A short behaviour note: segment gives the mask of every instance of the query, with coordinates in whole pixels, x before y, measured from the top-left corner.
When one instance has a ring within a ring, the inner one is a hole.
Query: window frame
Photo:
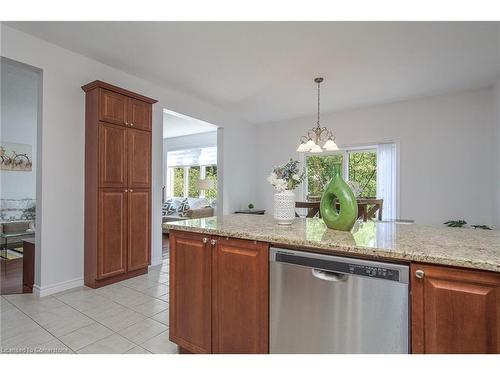
[[[319,156],[342,155],[342,165],[344,180],[349,181],[349,153],[370,152],[375,152],[378,160],[378,145],[365,145],[363,146],[354,146],[343,148],[341,148],[337,151],[324,151],[321,153],[301,153],[300,162],[305,168],[306,177],[300,187],[299,195],[302,197],[302,200],[306,201],[307,199],[309,189],[308,185],[307,164],[307,158],[311,156]]]
[[[189,171],[191,167],[200,167],[200,179],[204,179],[206,176],[206,168],[211,166],[217,167],[217,164],[203,164],[205,165],[173,166],[167,167],[167,186],[166,184],[167,197],[174,197],[174,177],[175,175],[174,170],[177,168],[183,168],[184,171],[183,176],[183,193],[182,198],[189,198]],[[200,194],[198,198],[205,198],[205,191],[200,191]]]

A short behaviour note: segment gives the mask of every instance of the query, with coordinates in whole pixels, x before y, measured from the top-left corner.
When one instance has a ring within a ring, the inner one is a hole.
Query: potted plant
[[[299,170],[298,166],[299,162],[292,159],[284,165],[275,167],[272,173],[268,178],[268,182],[275,187],[276,191],[274,198],[274,217],[278,224],[292,224],[295,218],[295,194],[293,190],[300,184],[301,184],[305,177],[305,172]]]

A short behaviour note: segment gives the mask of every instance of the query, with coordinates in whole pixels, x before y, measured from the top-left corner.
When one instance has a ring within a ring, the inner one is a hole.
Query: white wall
[[[217,146],[217,131],[212,131],[208,132],[183,136],[168,138],[164,138],[163,142],[164,146],[164,150],[167,149],[170,151],[186,149],[204,147]]]
[[[38,85],[39,73],[3,59],[1,65],[1,119],[0,138],[2,142],[7,142],[32,145],[32,171],[0,171],[1,190],[1,199],[36,199],[36,154],[38,95]]]
[[[154,105],[153,122],[153,210],[152,259],[153,263],[161,261],[161,198],[162,176],[162,135],[163,107],[224,127],[224,145],[238,144],[224,148],[223,164],[227,172],[224,176],[224,190],[238,192],[224,197],[224,210],[228,212],[243,206],[249,197],[254,196],[253,183],[253,173],[241,174],[233,171],[256,169],[254,159],[255,132],[254,127],[237,120],[222,110],[182,93],[166,89],[88,58],[33,37],[1,24],[1,55],[39,68],[43,70],[43,130],[41,140],[41,162],[43,169],[41,180],[41,193],[38,197],[42,207],[40,214],[43,225],[41,231],[41,278],[37,290],[43,295],[81,284],[83,275],[84,153],[84,94],[80,87],[88,82],[99,79],[160,100]]]
[[[496,83],[494,89],[494,103],[496,115],[496,131],[495,148],[497,152],[495,160],[496,174],[496,228],[500,228],[500,78]]]
[[[473,91],[418,99],[322,115],[322,125],[332,129],[336,135],[338,146],[375,144],[384,141],[396,141],[399,147],[400,167],[400,217],[404,219],[414,219],[417,223],[441,225],[445,220],[462,218],[473,224],[494,224],[494,209],[491,203],[494,196],[494,172],[495,161],[493,95],[492,88]],[[291,157],[300,158],[296,150],[301,135],[308,129],[315,125],[314,116],[260,125],[257,130],[258,164],[256,179],[258,194],[257,205],[272,210],[273,189],[265,180],[273,166],[284,162]]]

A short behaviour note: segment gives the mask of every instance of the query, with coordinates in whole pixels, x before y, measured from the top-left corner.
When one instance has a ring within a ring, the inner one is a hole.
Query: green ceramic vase
[[[345,181],[342,179],[341,172],[341,163],[335,163],[333,170],[333,176],[321,198],[320,207],[321,216],[328,228],[344,231],[350,231],[352,228],[358,216],[358,208],[356,199],[352,191]],[[337,212],[336,205],[337,199],[341,209]]]

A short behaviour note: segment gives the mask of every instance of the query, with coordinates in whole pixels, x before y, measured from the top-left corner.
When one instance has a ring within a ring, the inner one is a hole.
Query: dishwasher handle
[[[334,282],[343,282],[347,280],[348,279],[348,275],[341,273],[329,271],[322,270],[314,268],[311,271],[313,276],[316,278],[327,281]]]

